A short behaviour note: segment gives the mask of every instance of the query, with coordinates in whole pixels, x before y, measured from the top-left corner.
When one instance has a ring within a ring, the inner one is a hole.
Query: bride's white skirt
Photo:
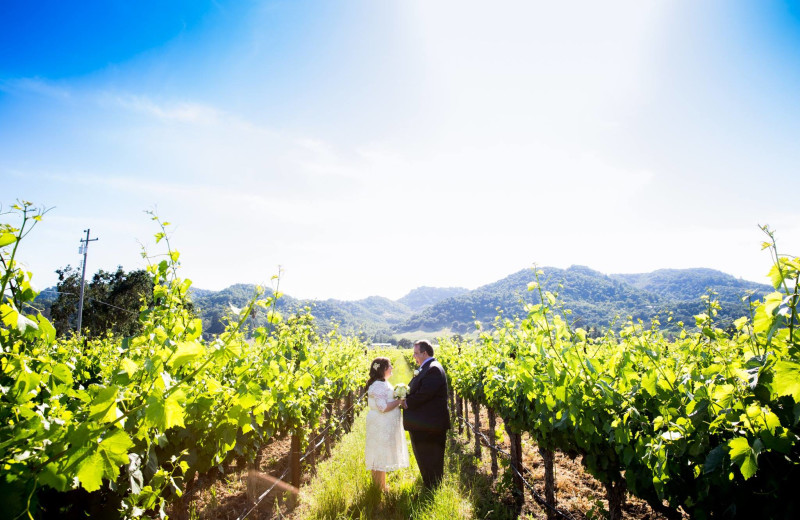
[[[366,418],[366,439],[365,460],[367,469],[379,471],[392,471],[409,466],[409,457],[405,434],[402,425],[401,413],[398,407],[389,412],[383,413],[375,409],[369,409]]]

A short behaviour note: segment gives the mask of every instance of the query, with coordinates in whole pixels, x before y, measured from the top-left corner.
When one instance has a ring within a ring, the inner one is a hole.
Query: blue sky
[[[201,288],[218,289],[237,282],[265,282],[282,266],[284,291],[298,297],[353,299],[375,294],[397,298],[419,285],[476,287],[532,265],[585,265],[606,273],[648,271],[660,268],[709,267],[761,282],[770,265],[757,224],[776,227],[783,251],[800,254],[800,214],[794,193],[800,192],[800,96],[800,9],[797,2],[576,2],[561,6],[548,2],[310,1],[32,2],[0,1],[0,175],[4,208],[19,197],[52,209],[21,252],[40,288],[54,284],[56,268],[78,264],[77,244],[87,226],[99,239],[90,249],[88,270],[141,267],[139,242],[159,253],[150,238],[156,231],[143,210],[153,209],[174,224],[173,244],[182,252],[182,273]]]

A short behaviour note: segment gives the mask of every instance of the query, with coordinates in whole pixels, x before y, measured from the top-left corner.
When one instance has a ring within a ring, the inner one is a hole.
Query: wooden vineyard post
[[[464,420],[468,425],[469,423],[469,401],[466,399],[463,400],[464,416]],[[467,440],[471,440],[471,429],[467,426],[466,431]]]
[[[512,432],[507,423],[506,430],[509,436],[511,448],[511,459],[510,463],[513,474],[512,480],[513,482],[513,492],[517,506],[520,511],[524,503],[524,485],[522,477],[522,460],[521,435],[517,433]]]
[[[326,406],[327,418],[327,426],[324,438],[325,440],[325,451],[326,457],[330,457],[331,453],[332,438],[333,418],[333,401],[329,400]]]
[[[310,439],[307,453],[306,462],[312,476],[316,473],[317,453],[317,449],[316,445],[318,441],[317,437],[312,431],[309,436]]]
[[[342,398],[338,398],[336,401],[335,413],[337,421],[337,433],[336,437],[337,441],[341,436],[344,430],[340,427],[343,421],[341,416],[342,414]]]
[[[545,478],[545,499],[547,503],[556,508],[555,489],[554,460],[554,453],[541,447],[540,446],[539,450],[544,462]],[[554,510],[548,508],[547,515],[548,520],[555,520],[557,516]]]
[[[488,408],[488,413],[489,429],[491,442],[496,442],[496,415],[493,409]],[[494,449],[490,449],[491,459],[491,469],[493,480],[496,480],[498,475],[498,466],[497,453]]]
[[[262,447],[260,446],[252,464],[253,468],[257,470],[261,467],[261,465],[263,458],[264,453]]]
[[[458,431],[459,435],[463,433],[463,428],[462,417],[463,419],[462,410],[462,399],[458,394],[455,398],[456,404],[456,417],[458,425]]]
[[[623,520],[622,508],[626,499],[626,491],[627,489],[625,479],[604,483],[607,493],[607,497],[609,508],[609,516],[610,520]]]
[[[480,418],[480,404],[476,401],[474,401],[472,406],[473,410],[475,432],[475,444],[474,453],[475,457],[479,460],[481,459],[481,447],[480,436],[479,434],[481,425]]]
[[[356,415],[358,403],[358,391],[354,390],[350,392],[350,406],[353,406],[350,409],[350,428],[352,429],[354,424],[356,423]]]
[[[452,420],[454,418],[456,414],[455,405],[454,398],[455,400],[455,393],[452,387],[453,386],[448,386],[448,391],[449,405],[450,403],[449,409]]]
[[[345,399],[346,416],[345,421],[345,432],[349,433],[351,431],[352,425],[354,421],[353,400],[353,393],[349,391]]]
[[[290,509],[294,509],[297,504],[297,496],[301,482],[302,472],[301,463],[302,435],[300,431],[294,430],[291,437],[290,460],[290,474],[291,478],[290,482],[293,489],[290,493],[288,504]]]
[[[351,394],[351,405],[350,418],[350,422],[351,430],[355,422],[356,414],[357,414],[358,394],[356,391],[351,391],[350,396]]]
[[[350,420],[350,424],[351,430],[355,422],[356,415],[357,409],[356,411],[356,406],[358,402],[358,397],[357,392],[351,391],[350,396],[351,394],[351,401]]]

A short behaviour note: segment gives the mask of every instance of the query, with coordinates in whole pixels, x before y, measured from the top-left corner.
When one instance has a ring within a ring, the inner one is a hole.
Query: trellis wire
[[[524,484],[529,490],[536,501],[558,515],[568,520],[575,520],[574,517],[550,504],[536,492],[532,485],[528,482],[520,471],[512,464],[510,467],[518,475]],[[491,443],[484,433],[475,430],[469,422],[461,418],[468,428],[472,430],[476,436],[480,436],[483,440],[482,442],[486,447],[511,459],[511,454]],[[528,473],[532,472],[522,465],[520,465],[521,469]]]

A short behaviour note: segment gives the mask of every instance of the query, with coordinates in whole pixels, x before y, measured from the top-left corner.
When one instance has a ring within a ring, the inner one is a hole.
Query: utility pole
[[[81,245],[79,249],[79,254],[83,254],[82,278],[81,282],[80,291],[78,311],[77,334],[81,335],[82,319],[84,297],[85,275],[89,241],[97,241],[98,237],[90,240],[90,229],[84,230],[86,234],[86,238],[81,240]]]

